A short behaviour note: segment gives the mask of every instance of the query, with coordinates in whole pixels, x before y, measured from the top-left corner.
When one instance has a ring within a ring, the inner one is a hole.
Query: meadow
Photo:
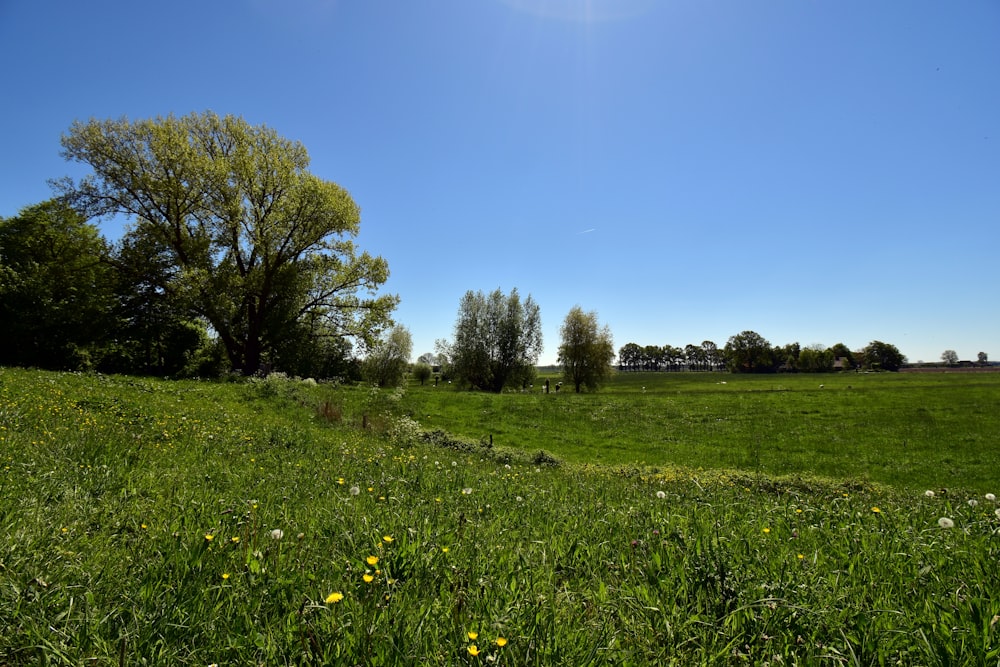
[[[709,376],[620,377],[607,390],[591,395],[475,394],[428,386],[393,389],[324,386],[277,378],[246,383],[183,382],[0,369],[0,521],[7,538],[0,546],[0,664],[9,665],[503,665],[809,665],[813,664],[1000,665],[1000,513],[994,495],[999,382],[988,377],[874,375],[812,378]],[[836,436],[838,444],[813,457],[807,451]]]

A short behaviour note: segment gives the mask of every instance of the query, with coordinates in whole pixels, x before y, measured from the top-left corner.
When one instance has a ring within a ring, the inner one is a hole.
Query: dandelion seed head
[[[951,518],[945,517],[941,517],[938,521],[938,525],[943,529],[950,529],[954,527],[954,522]]]
[[[664,491],[660,490],[656,492],[656,497],[659,499],[663,499],[666,497],[666,493]]]
[[[933,498],[935,496],[935,492],[932,490],[926,490],[924,493],[925,496],[929,498]]]
[[[359,487],[355,485],[356,486],[351,486],[349,490],[350,495],[355,496],[359,495],[360,493],[360,489]]]
[[[284,535],[283,530],[279,528],[270,530],[270,537],[275,540],[281,540]]]
[[[996,495],[992,493],[988,493],[984,496],[987,501],[994,502],[996,501]]]
[[[975,507],[979,504],[978,500],[974,499],[969,499],[967,502],[970,507]]]
[[[471,495],[472,493],[472,489],[468,487],[462,489],[461,493],[464,495]]]

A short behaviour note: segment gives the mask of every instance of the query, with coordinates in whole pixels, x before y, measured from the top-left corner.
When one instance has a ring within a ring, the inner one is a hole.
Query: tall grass
[[[337,390],[287,381],[223,385],[0,370],[0,524],[8,537],[0,547],[0,664],[328,665],[851,664],[998,665],[1000,520],[994,500],[954,488],[932,495],[856,482],[781,479],[754,472],[701,471],[675,466],[536,465],[512,450],[427,444],[404,414],[413,392]]]

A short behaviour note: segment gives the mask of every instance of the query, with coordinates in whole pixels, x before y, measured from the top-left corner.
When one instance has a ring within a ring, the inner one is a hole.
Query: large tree
[[[727,364],[732,372],[749,372],[753,373],[766,372],[772,372],[776,367],[773,349],[768,341],[759,334],[753,331],[748,330],[730,337],[724,349],[724,354]]]
[[[310,173],[307,149],[264,126],[251,126],[241,118],[207,113],[133,121],[127,119],[75,122],[62,140],[64,158],[91,166],[93,173],[77,182],[65,179],[56,184],[65,200],[89,217],[119,214],[135,217],[132,233],[148,236],[165,247],[177,275],[173,287],[196,315],[204,318],[222,341],[232,366],[250,375],[281,355],[282,344],[301,329],[304,319],[337,335],[355,337],[370,345],[387,324],[398,297],[376,294],[389,275],[386,260],[357,251],[351,239],[359,232],[359,209],[345,189]]]
[[[589,390],[595,390],[610,377],[615,355],[612,336],[609,327],[600,325],[595,311],[585,312],[578,306],[574,306],[568,313],[560,330],[562,341],[558,350],[558,362],[562,365],[564,380],[573,385],[577,394],[581,391],[581,387],[585,387]]]
[[[507,385],[524,385],[534,377],[535,366],[542,347],[541,319],[539,309],[530,295],[522,302],[515,287],[507,297],[498,289],[488,295],[478,292],[469,291],[462,297],[454,332],[455,340],[449,345],[442,345],[441,353],[450,360],[451,371],[462,385],[500,393]]]
[[[114,272],[107,261],[108,248],[96,229],[76,212],[58,201],[49,201],[23,209],[15,218],[0,219],[0,363],[56,369],[76,370],[94,367],[99,362],[109,335],[115,328],[114,309]]]
[[[900,352],[896,346],[880,341],[876,340],[869,343],[863,350],[862,356],[867,366],[872,369],[879,369],[891,371],[898,371],[901,366],[906,362],[906,357]]]

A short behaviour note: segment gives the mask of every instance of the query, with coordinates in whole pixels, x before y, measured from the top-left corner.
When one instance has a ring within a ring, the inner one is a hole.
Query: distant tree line
[[[860,368],[896,371],[907,361],[894,345],[875,340],[860,350],[852,351],[842,343],[827,347],[821,345],[801,346],[798,342],[776,347],[756,332],[747,330],[730,337],[724,347],[720,348],[712,341],[706,340],[699,345],[689,344],[682,348],[670,345],[660,346],[629,343],[618,349],[619,371],[713,371],[726,370],[737,373],[828,372]]]

